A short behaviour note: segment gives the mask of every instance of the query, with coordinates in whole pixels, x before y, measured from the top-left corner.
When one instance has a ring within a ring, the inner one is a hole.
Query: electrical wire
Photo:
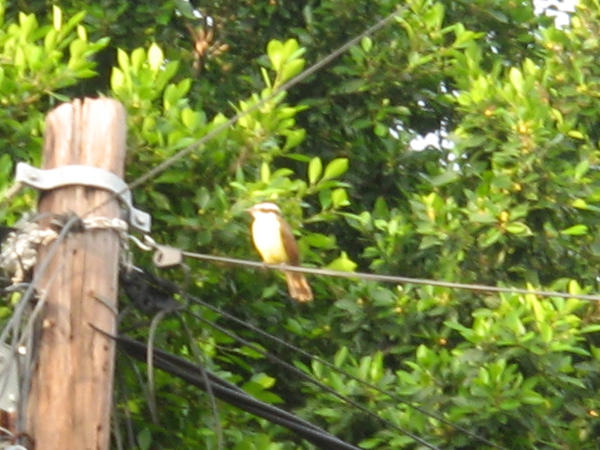
[[[50,245],[44,258],[36,264],[36,269],[32,280],[27,287],[21,298],[15,307],[13,313],[0,333],[0,342],[6,342],[9,334],[11,334],[11,347],[16,355],[18,343],[30,340],[29,338],[33,336],[32,329],[26,325],[25,334],[20,334],[19,327],[23,320],[26,308],[32,300],[39,286],[41,279],[46,273],[50,264],[54,257],[60,245],[65,239],[67,235],[79,222],[79,218],[75,216],[71,216],[66,221],[55,239]],[[27,357],[20,369],[20,376],[19,397],[16,430],[19,435],[24,429],[24,413],[28,399],[29,390],[33,367],[33,349],[29,348],[27,353]],[[49,276],[49,280],[53,280],[55,275]]]
[[[150,170],[140,177],[132,182],[121,192],[115,193],[111,198],[92,208],[85,216],[123,193],[127,189],[131,190],[153,178],[192,152],[196,150],[247,115],[257,110],[262,106],[276,97],[281,93],[291,88],[322,68],[345,52],[351,47],[357,44],[362,38],[371,34],[382,28],[390,22],[398,15],[399,11],[395,12],[382,19],[310,67],[277,88],[269,95],[243,111],[238,112],[232,118],[216,127],[195,142],[189,145]],[[59,239],[62,240],[71,227],[75,224],[75,217],[66,223],[54,245],[50,250],[36,272],[34,280],[27,289],[22,300],[18,305],[11,319],[0,335],[0,341],[5,340],[9,329],[15,330],[16,324],[12,319],[21,317],[25,307],[29,302],[37,285],[37,281],[45,270],[49,261],[58,247]],[[1,200],[5,201],[22,187],[16,184]],[[13,341],[15,339],[18,333],[13,333]]]
[[[271,264],[255,261],[190,252],[179,249],[183,256],[195,259],[258,268],[264,268],[272,270],[296,272],[318,275],[344,278],[361,279],[361,280],[401,284],[410,284],[432,286],[481,292],[512,293],[548,297],[571,298],[592,301],[600,301],[600,295],[576,294],[554,291],[485,285],[452,282],[430,279],[360,272],[350,272],[327,269],[313,268],[301,266],[293,266],[285,264]]]
[[[461,426],[454,423],[440,415],[429,411],[377,386],[347,372],[325,359],[310,353],[239,318],[219,308],[196,297],[186,293],[184,297],[188,302],[192,302],[200,305],[218,314],[227,319],[252,331],[257,334],[285,347],[300,355],[320,363],[342,375],[347,377],[357,382],[362,385],[371,389],[411,408],[426,416],[433,418],[475,439],[480,442],[495,448],[503,448],[498,445]]]
[[[287,90],[298,84],[343,54],[350,48],[358,43],[364,37],[371,35],[387,25],[406,9],[406,7],[397,7],[395,11],[377,22],[330,53],[326,56],[291,79],[274,89],[272,93],[246,109],[237,113],[231,118],[215,127],[206,134],[152,168],[138,178],[127,184],[127,187],[118,192],[112,194],[109,198],[90,209],[84,216],[89,214],[128,191],[140,186],[158,175],[186,156],[195,151],[246,116],[255,111]]]
[[[421,438],[410,431],[392,423],[366,408],[359,403],[339,393],[332,388],[324,384],[298,369],[292,365],[272,354],[267,352],[229,330],[222,327],[213,322],[202,317],[184,308],[176,308],[179,313],[186,313],[197,320],[202,322],[226,335],[261,354],[270,361],[282,366],[302,378],[316,385],[322,390],[327,392],[346,403],[367,414],[388,426],[410,437],[414,440],[427,447],[435,450],[437,447]],[[161,285],[165,285],[167,283],[153,276],[153,281]],[[140,302],[139,299],[132,299],[134,302],[146,304],[148,302]],[[147,353],[153,353],[152,349],[148,348]],[[179,290],[180,295],[186,296],[187,295]],[[141,276],[148,280],[148,279],[142,272]],[[146,362],[150,359],[146,354]],[[160,300],[164,303],[164,298]]]
[[[184,291],[173,284],[154,275],[150,275],[141,269],[136,272],[139,279],[157,286],[169,286],[170,296],[178,292],[186,302],[186,305],[190,303],[196,303],[230,320],[294,351],[313,360],[321,362],[341,374],[355,380],[359,383],[393,399],[427,416],[437,420],[485,444],[495,448],[503,448],[496,444],[446,419],[440,415],[430,412],[421,407],[414,404],[346,372],[323,359],[309,353],[234,316]],[[160,304],[166,305],[178,315],[184,312],[189,313],[184,305],[174,307],[175,300],[167,301],[166,292],[157,298],[153,298],[150,303],[139,298],[131,298],[132,295],[148,296],[152,295],[137,282],[127,278],[127,283],[134,283],[137,288],[135,292],[130,292],[129,296],[135,304],[146,305],[145,307],[152,306],[151,302],[156,301]],[[277,358],[280,363],[288,364],[274,355],[272,357]],[[213,327],[217,324],[208,321],[209,326]],[[198,318],[198,316],[192,313],[192,317]]]
[[[410,431],[383,418],[357,402],[341,394],[334,389],[319,381],[287,362],[279,358],[275,355],[263,349],[233,332],[225,328],[190,311],[185,311],[191,316],[233,339],[239,343],[257,352],[270,361],[283,367],[287,370],[293,373],[337,398],[343,402],[357,409],[382,423],[387,426],[411,438],[422,445],[433,450],[440,448],[428,442]]]
[[[413,284],[435,286],[448,288],[487,292],[498,292],[536,295],[546,297],[574,298],[583,300],[600,301],[600,296],[596,295],[574,294],[542,290],[504,287],[448,282],[428,279],[374,274],[359,272],[345,272],[328,269],[321,269],[282,265],[271,265],[252,261],[188,252],[181,252],[184,256],[193,258],[247,266],[306,273],[318,275],[349,278],[401,284]],[[343,45],[327,56],[281,86],[271,94],[247,109],[238,113],[227,121],[214,128],[204,136],[156,166],[129,184],[127,188],[132,189],[148,181],[170,167],[178,161],[200,147],[248,114],[258,109],[284,91],[294,86],[326,65],[346,51],[364,37],[370,35],[386,25],[399,14],[398,9]],[[401,430],[418,442],[431,448],[437,448],[406,430]],[[29,299],[35,287],[35,281],[40,273],[36,270],[36,277],[27,290],[24,297]],[[374,389],[380,389],[344,372],[344,374]],[[0,335],[1,342],[5,337],[10,322]],[[19,303],[19,312],[27,304],[28,300]],[[61,236],[70,227],[68,222],[61,232]],[[244,344],[252,347],[251,343],[238,336]],[[307,376],[292,365],[288,366],[304,376]],[[301,353],[312,358],[318,358],[305,352]],[[265,357],[275,357],[265,351]],[[50,259],[52,255],[50,250],[46,260]],[[294,347],[282,341],[278,340],[285,345]],[[431,416],[442,421],[446,419]],[[203,302],[203,307],[211,306]],[[227,314],[218,309],[219,314]],[[360,404],[353,404],[358,407],[363,408]],[[335,368],[331,363],[327,363],[330,367]],[[228,332],[221,328],[220,332]],[[487,442],[490,446],[496,444]],[[261,350],[256,346],[255,351]],[[386,421],[389,425],[396,426]],[[340,395],[333,391],[334,395]],[[322,387],[331,389],[324,385]],[[384,420],[376,415],[380,420]]]
[[[162,318],[168,314],[169,310],[161,310],[153,318],[150,325],[148,337],[147,352],[146,359],[147,357],[147,365],[148,393],[149,391],[148,400],[148,404],[152,419],[154,424],[158,424],[158,417],[156,403],[154,376],[153,366],[154,344],[156,330]]]
[[[207,378],[198,374],[200,368],[186,360],[158,349],[153,349],[153,358],[157,367],[193,385],[206,390],[209,385],[217,397],[239,408],[295,431],[309,441],[324,448],[344,450],[359,450],[359,448],[343,441],[311,423],[277,407],[263,402],[251,396],[237,386],[221,378],[204,368]],[[97,331],[117,341],[118,345],[129,355],[142,362],[146,362],[147,346],[142,343],[125,336],[114,336],[107,333],[90,324]]]
[[[449,288],[468,289],[474,291],[486,291],[512,293],[518,293],[551,297],[574,298],[599,301],[600,297],[596,296],[530,289],[497,287],[478,284],[470,284],[446,282],[435,280],[356,272],[349,272],[293,266],[282,264],[278,265],[266,264],[261,262],[189,252],[173,247],[169,247],[170,251],[179,251],[183,256],[207,261],[232,264],[258,268],[266,268],[274,270],[286,270],[313,274],[351,278],[375,281],[439,286]],[[319,358],[259,329],[232,315],[188,294],[183,294],[187,300],[200,304],[249,329],[261,335],[277,342],[307,357],[318,361],[344,375],[364,385],[381,393],[447,425],[452,427],[487,445],[497,448],[503,448],[498,445],[458,425],[451,422],[440,415],[428,411],[380,388],[348,373],[336,367],[328,361]],[[146,250],[158,249],[167,247],[156,243],[150,238],[146,241],[150,244],[146,247],[140,246]],[[224,329],[219,330],[226,333]]]
[[[401,12],[399,7],[395,11],[368,28],[299,74],[277,88],[270,94],[245,110],[241,111],[225,122],[221,124],[193,143],[189,145],[150,170],[145,174],[128,184],[128,188],[132,189],[140,185],[153,178],[176,162],[199,148],[208,141],[239,121],[240,119],[257,110],[267,103],[275,98],[283,92],[293,87],[331,62],[347,51],[351,47],[355,45],[364,37],[371,35],[391,22]]]

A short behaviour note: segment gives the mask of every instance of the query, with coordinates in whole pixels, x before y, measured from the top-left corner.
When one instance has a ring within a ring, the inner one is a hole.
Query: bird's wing
[[[298,249],[295,238],[292,233],[291,228],[284,220],[280,220],[280,231],[288,259],[288,264],[293,265],[299,265],[299,254]]]

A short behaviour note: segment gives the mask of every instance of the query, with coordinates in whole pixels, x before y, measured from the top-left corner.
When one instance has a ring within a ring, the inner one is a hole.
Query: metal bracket
[[[131,193],[127,185],[120,177],[109,171],[96,167],[81,165],[68,165],[46,170],[36,168],[24,162],[19,162],[16,169],[16,181],[41,190],[49,190],[68,185],[78,185],[94,187],[107,190],[117,195],[127,209],[130,225],[141,232],[149,233],[151,229],[151,216],[147,213],[137,209],[133,206]]]

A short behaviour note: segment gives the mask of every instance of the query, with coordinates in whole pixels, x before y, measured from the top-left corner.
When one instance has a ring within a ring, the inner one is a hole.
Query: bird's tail
[[[311,289],[304,275],[300,273],[294,272],[285,272],[286,279],[290,296],[296,300],[300,302],[308,302],[313,300],[313,294]]]

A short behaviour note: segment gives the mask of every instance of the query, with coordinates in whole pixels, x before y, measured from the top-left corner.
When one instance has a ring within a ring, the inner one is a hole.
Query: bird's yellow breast
[[[264,262],[271,264],[276,264],[283,263],[288,261],[288,257],[283,243],[279,220],[275,214],[271,213],[261,213],[256,215],[252,225],[252,235],[254,243]]]

